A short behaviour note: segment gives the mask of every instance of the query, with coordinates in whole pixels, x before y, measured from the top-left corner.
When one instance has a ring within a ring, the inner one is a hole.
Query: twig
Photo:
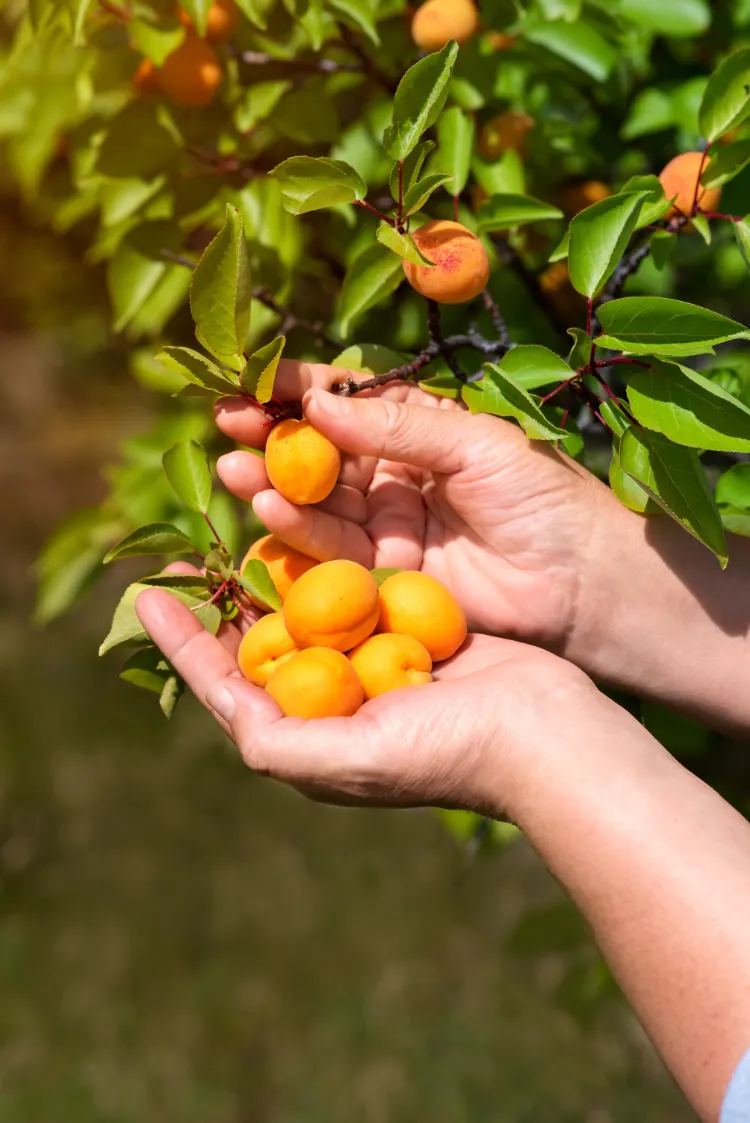
[[[645,243],[638,247],[622,258],[620,263],[613,274],[598,305],[600,305],[619,297],[627,280],[636,273],[642,263],[651,254],[652,244],[650,239]]]
[[[511,341],[506,322],[502,316],[496,303],[489,290],[485,289],[482,296],[485,307],[489,313],[495,330],[499,340],[509,347]]]
[[[184,256],[173,252],[167,249],[163,249],[159,252],[161,257],[170,262],[184,267],[194,271],[196,263]]]
[[[292,73],[309,73],[332,74],[343,72],[356,73],[361,73],[361,66],[326,58],[314,59],[280,59],[266,52],[250,51],[238,51],[236,56],[239,60],[247,65],[276,67],[283,72]]]
[[[334,339],[327,335],[321,322],[313,322],[297,315],[279,303],[267,289],[259,288],[253,290],[253,297],[282,318],[280,333],[285,336],[291,330],[298,329],[312,334],[318,343],[333,347],[340,346]]]

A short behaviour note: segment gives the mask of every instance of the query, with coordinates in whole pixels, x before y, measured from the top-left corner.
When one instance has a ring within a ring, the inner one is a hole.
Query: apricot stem
[[[395,220],[387,216],[365,200],[355,200],[354,205],[369,211],[394,228],[397,224]]]
[[[222,539],[211,520],[207,512],[201,512],[202,515],[207,524],[209,529],[213,535],[216,542],[219,547],[226,548]]]

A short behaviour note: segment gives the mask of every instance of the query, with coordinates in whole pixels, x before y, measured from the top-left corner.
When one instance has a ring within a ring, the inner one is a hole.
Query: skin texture
[[[368,570],[352,561],[338,560],[322,564],[304,574],[291,588],[284,605],[284,618],[287,630],[300,647],[329,647],[344,652],[350,650],[372,633],[377,625],[379,614],[378,588]]]
[[[255,542],[247,552],[241,564],[241,571],[248,560],[255,559],[262,561],[267,566],[270,576],[283,604],[293,583],[306,572],[318,564],[316,560],[290,547],[275,535],[266,535]],[[261,605],[253,599],[253,603]]]
[[[212,46],[189,31],[182,44],[168,57],[157,73],[159,85],[163,93],[178,105],[191,108],[205,107],[214,99],[222,80],[222,72],[219,60]]]
[[[467,626],[465,613],[451,592],[439,581],[424,573],[406,571],[388,578],[380,587],[380,610],[379,631],[411,636],[425,647],[433,661],[442,661],[454,655],[466,638]]]
[[[411,27],[412,38],[417,46],[426,53],[441,50],[452,38],[462,46],[477,32],[479,24],[479,14],[472,0],[426,0],[417,11],[414,16]]]
[[[282,612],[277,612],[263,616],[253,624],[243,637],[238,650],[238,664],[243,677],[256,686],[265,686],[273,672],[283,663],[287,661],[300,651],[286,629]]]
[[[432,679],[432,660],[426,648],[411,636],[390,634],[373,635],[349,653],[349,658],[362,684],[366,701],[394,689],[429,683]]]
[[[591,180],[572,185],[563,192],[562,207],[567,216],[573,217],[588,207],[609,197],[612,193],[610,186],[600,181]]]
[[[239,14],[233,0],[215,0],[208,12],[206,27],[206,38],[212,42],[221,43],[226,42],[235,32],[239,24]],[[180,21],[186,26],[192,28],[192,23],[187,13],[180,9],[179,14]]]
[[[680,214],[689,215],[693,212],[694,199],[703,211],[713,211],[718,207],[721,195],[721,188],[707,188],[699,187],[696,200],[696,186],[699,180],[704,155],[699,152],[687,152],[674,157],[665,167],[659,177],[667,199],[676,197],[674,205],[668,213],[669,217]],[[710,166],[707,160],[705,167]]]
[[[345,655],[329,648],[313,647],[301,652],[279,666],[268,679],[266,690],[286,717],[310,719],[351,717],[360,708],[364,699],[363,688],[352,665]]]
[[[445,304],[462,303],[473,299],[481,293],[486,286],[489,278],[489,264],[486,251],[479,238],[460,223],[446,220],[436,220],[425,224],[413,233],[414,240],[424,256],[433,263],[433,267],[416,265],[404,259],[403,266],[407,280],[416,291],[429,298]]]
[[[289,419],[281,422],[272,429],[266,445],[266,469],[270,480],[277,491],[291,502],[300,505],[318,503],[326,499],[335,486],[340,470],[340,454],[338,448],[326,437],[320,433],[306,420]]]
[[[493,118],[484,125],[479,136],[478,146],[481,154],[485,159],[494,160],[501,156],[507,149],[515,149],[522,153],[525,151],[526,138],[535,125],[534,119],[526,114],[516,111],[508,111]]]

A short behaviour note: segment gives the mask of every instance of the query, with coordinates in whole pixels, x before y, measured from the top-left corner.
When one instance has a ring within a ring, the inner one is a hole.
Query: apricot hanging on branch
[[[673,158],[665,167],[659,177],[667,199],[674,199],[674,203],[667,217],[679,215],[689,216],[693,214],[695,208],[706,211],[714,211],[718,206],[721,195],[721,187],[705,188],[700,183],[700,178],[709,163],[702,152],[685,152]]]
[[[266,471],[273,487],[288,501],[297,505],[307,505],[321,502],[328,497],[337,482],[341,463],[340,452],[332,442],[305,420],[287,419],[276,425],[271,431],[266,445],[265,460]]]
[[[403,267],[407,279],[414,289],[427,298],[445,304],[453,304],[467,302],[478,296],[486,287],[489,277],[489,263],[487,253],[480,239],[460,223],[447,220],[435,220],[426,224],[414,232],[413,238],[420,251],[433,266],[423,266],[404,260]]]
[[[214,99],[222,80],[222,71],[219,59],[212,46],[189,31],[181,45],[168,56],[157,73],[158,83],[164,94],[177,104],[189,108],[199,108],[207,106]]]
[[[461,45],[469,41],[479,28],[479,14],[473,0],[427,0],[416,12],[412,21],[411,32],[413,40],[420,49],[427,52],[440,51],[449,41],[454,40]]]
[[[524,154],[528,135],[535,126],[534,118],[522,112],[509,110],[487,121],[480,132],[478,146],[481,155],[488,160],[496,160],[507,150],[512,149]]]

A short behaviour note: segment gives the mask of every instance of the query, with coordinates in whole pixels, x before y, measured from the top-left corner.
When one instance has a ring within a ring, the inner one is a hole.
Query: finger
[[[265,467],[264,460],[250,452],[237,451],[221,456],[217,462],[217,472],[224,485],[239,498],[250,503],[258,493],[269,490],[271,486]],[[324,510],[359,523],[364,522],[367,514],[365,499],[360,490],[340,482],[334,489],[331,494],[319,507]]]
[[[405,475],[392,473],[388,470],[381,470],[375,475],[369,496],[369,508],[368,531],[375,547],[374,566],[390,568],[418,569],[422,565],[426,516],[421,490]]]
[[[190,576],[202,576],[201,571],[195,566],[186,562],[177,561],[169,564],[161,571],[165,574],[172,574]]]
[[[311,506],[300,507],[290,503],[272,489],[256,495],[253,504],[254,511],[268,529],[293,548],[321,561],[345,558],[371,568],[373,563],[373,547],[370,539],[361,526],[346,519]]]
[[[234,622],[222,621],[216,636],[230,655],[236,658],[242,636],[252,625],[257,619],[260,614],[253,609],[239,613]],[[189,563],[177,561],[164,568],[163,573],[190,576],[201,576],[201,571],[195,566]]]

